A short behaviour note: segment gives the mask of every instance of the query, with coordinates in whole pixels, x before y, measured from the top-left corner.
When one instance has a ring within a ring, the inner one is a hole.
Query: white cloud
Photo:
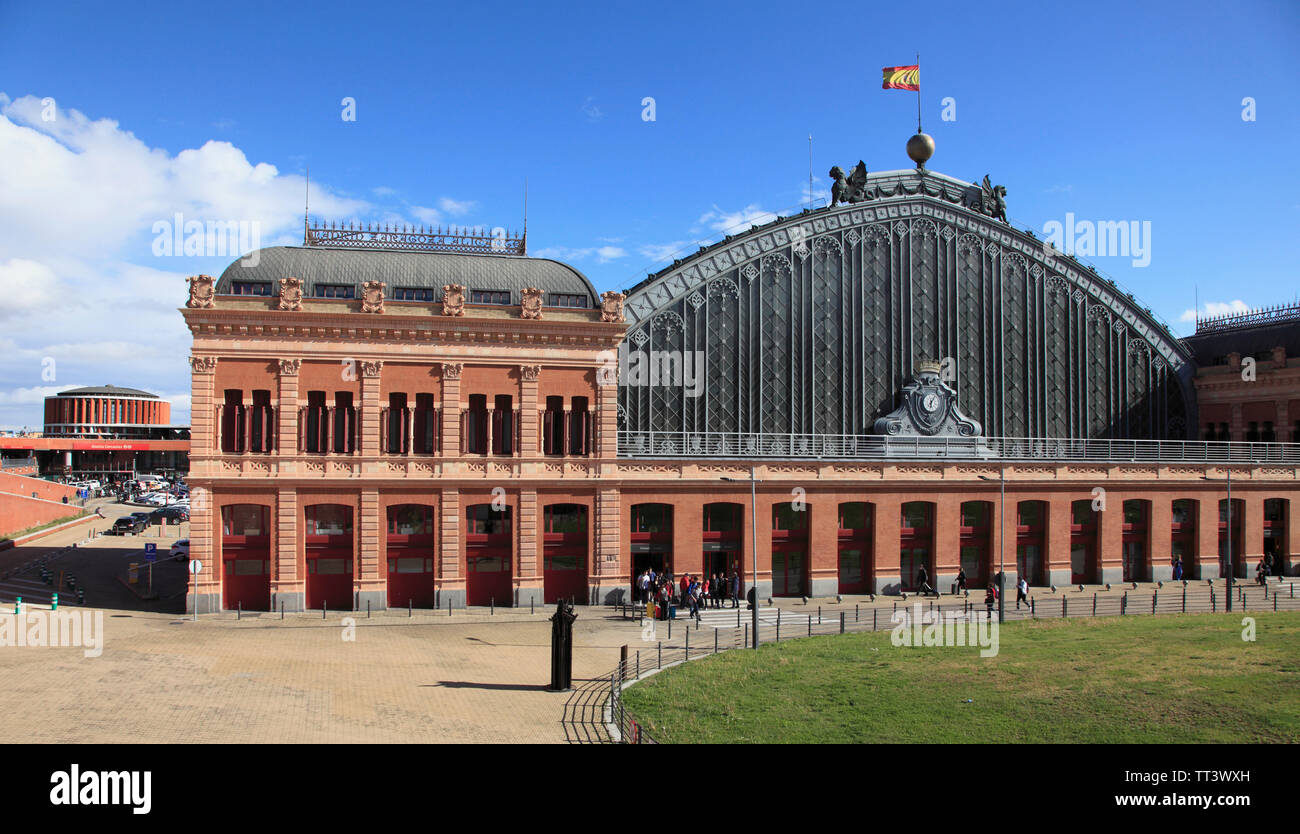
[[[681,257],[685,254],[685,248],[692,244],[688,241],[674,241],[666,244],[646,244],[638,248],[638,253],[642,256],[651,259],[655,262],[666,261]]]
[[[599,107],[594,103],[594,97],[588,96],[584,102],[580,109],[587,117],[588,121],[593,122],[599,121],[603,117],[603,113]]]
[[[730,233],[747,230],[751,225],[761,225],[775,220],[778,216],[773,213],[762,209],[756,204],[751,204],[737,211],[733,212],[727,212],[714,205],[712,209],[701,216],[698,223],[706,226],[717,232]]]
[[[1199,315],[1195,309],[1188,309],[1180,316],[1179,322],[1194,323],[1198,317],[1202,319],[1247,312],[1252,308],[1241,300],[1235,300],[1228,302],[1207,302]]]
[[[548,258],[563,261],[578,261],[594,257],[597,263],[603,264],[619,258],[625,257],[627,253],[623,248],[607,245],[599,247],[578,248],[558,247],[546,247],[536,250],[531,253],[533,257]]]
[[[448,215],[457,216],[465,214],[471,211],[476,205],[476,201],[457,201],[443,196],[439,201],[439,208]]]
[[[412,206],[411,209],[413,216],[422,223],[428,225],[432,225],[440,223],[441,219],[441,214],[437,209],[421,206]]]
[[[75,110],[59,109],[55,121],[42,121],[40,99],[29,95],[12,101],[0,92],[0,274],[0,322],[4,322],[0,343],[0,425],[39,425],[44,392],[62,390],[77,384],[111,384],[154,391],[185,392],[189,386],[189,334],[177,309],[186,300],[185,276],[202,272],[217,274],[234,259],[154,256],[154,222],[184,220],[256,223],[261,246],[300,242],[305,178],[264,162],[255,163],[229,141],[212,141],[173,154],[147,145],[112,119],[92,119]],[[309,191],[312,214],[334,218],[374,216],[374,205],[339,194],[313,180]],[[188,393],[167,394],[181,412],[188,409]]]

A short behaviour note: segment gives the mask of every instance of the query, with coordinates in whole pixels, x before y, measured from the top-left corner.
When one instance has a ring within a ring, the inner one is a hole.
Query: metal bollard
[[[812,636],[812,620],[810,616],[808,619],[808,637]],[[819,617],[819,625],[820,623],[820,615]]]
[[[1066,618],[1068,615],[1068,598],[1064,596],[1062,598],[1062,618]]]
[[[285,616],[285,610],[284,603],[285,602],[281,601],[280,606],[281,619],[284,620]]]
[[[1153,592],[1152,609],[1152,614],[1156,614],[1157,604],[1157,600],[1158,592]]]
[[[855,603],[855,623],[860,621],[859,609],[859,605]]]
[[[845,612],[841,611],[840,614],[840,634],[845,634]]]
[[[1097,601],[1097,595],[1095,592],[1093,598],[1092,611],[1092,615],[1096,617]]]
[[[658,667],[661,671],[662,667],[662,641],[657,643],[658,649]]]
[[[750,645],[749,630],[749,624],[745,622],[744,627],[744,642],[743,647],[747,647]]]
[[[670,617],[667,621],[667,637],[670,641],[672,637],[671,631],[672,629],[672,620]]]
[[[327,601],[323,600],[322,615],[322,619],[326,619],[327,609]]]
[[[640,676],[640,660],[639,656],[640,652],[638,649],[636,652],[636,677],[639,678]]]
[[[822,621],[822,607],[820,604],[818,607],[818,619],[817,623],[820,625]]]
[[[877,609],[873,607],[872,614],[872,627],[873,633],[877,628]]]
[[[715,627],[714,632],[715,641],[714,639],[714,654],[718,653],[718,632],[719,630]]]
[[[1181,613],[1186,613],[1186,587],[1184,587],[1182,591],[1182,598]]]
[[[368,598],[367,603],[367,616],[368,620],[372,616],[371,611],[371,602]]]
[[[530,615],[534,613],[534,605],[535,599],[532,597],[530,597]]]
[[[685,633],[685,659],[689,661],[689,637],[690,631],[689,627]]]
[[[242,620],[242,600],[237,601],[237,620]]]
[[[452,601],[449,597],[447,606],[448,608],[448,614],[450,618],[452,615]]]
[[[494,602],[494,596],[490,598],[490,616],[494,616],[495,605]]]
[[[1127,602],[1127,596],[1129,592],[1125,591],[1122,597],[1121,602],[1121,612],[1120,612],[1122,616],[1126,614]]]
[[[1030,604],[1031,617],[1036,617],[1036,600],[1031,597]]]
[[[57,592],[52,594],[52,600],[51,611],[57,611],[58,605],[58,596]]]

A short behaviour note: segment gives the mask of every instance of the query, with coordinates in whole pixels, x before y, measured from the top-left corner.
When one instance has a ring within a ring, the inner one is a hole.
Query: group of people
[[[916,585],[919,593],[926,595],[940,596],[940,592],[930,585],[928,573],[925,567],[921,566],[918,571]],[[1028,594],[1029,587],[1025,576],[1019,576],[1016,586],[1016,609],[1020,608],[1021,604],[1030,605]],[[999,591],[995,582],[989,582],[986,589],[985,602],[986,607],[990,614],[997,602]],[[953,587],[956,594],[961,594],[968,591],[968,579],[964,567],[960,567]],[[999,583],[1002,575],[998,573],[996,578]]]
[[[688,610],[691,617],[698,618],[701,608],[723,608],[729,600],[732,608],[739,606],[740,578],[735,568],[727,575],[717,572],[709,576],[685,574],[676,581],[671,572],[656,573],[653,568],[648,568],[638,576],[634,586],[635,601],[655,605],[656,609],[653,615],[661,619],[666,618],[669,605],[676,604]]]

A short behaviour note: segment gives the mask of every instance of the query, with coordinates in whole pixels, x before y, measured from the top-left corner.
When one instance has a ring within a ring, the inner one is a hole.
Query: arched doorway
[[[466,507],[466,556],[467,604],[479,606],[500,605],[509,607],[512,603],[512,514],[509,506],[496,509],[490,504],[479,504]]]
[[[1170,554],[1171,578],[1190,578],[1196,539],[1196,501],[1189,499],[1173,500],[1171,511],[1171,550]],[[1176,565],[1181,560],[1182,572],[1178,577]]]
[[[969,501],[961,503],[960,543],[960,565],[966,575],[968,588],[983,588],[991,580],[993,572],[990,568],[990,564],[993,503],[986,501]]]
[[[702,516],[702,528],[703,570],[710,576],[715,572],[721,572],[728,576],[734,570],[741,575],[743,585],[742,554],[744,509],[741,504],[717,502],[704,505]]]
[[[914,591],[919,587],[920,570],[924,567],[929,578],[929,584],[934,588],[935,578],[933,560],[933,522],[934,504],[930,502],[909,502],[902,504],[900,523],[900,571],[903,590]]]
[[[223,607],[228,610],[236,609],[266,611],[270,609],[270,560],[269,507],[262,505],[241,504],[222,506],[222,540],[221,544],[222,562]]]
[[[1016,559],[1017,581],[1022,577],[1031,585],[1044,585],[1048,584],[1044,575],[1044,559],[1045,535],[1047,512],[1047,501],[1022,501],[1017,503],[1016,516]]]
[[[351,610],[353,601],[353,510],[352,506],[333,504],[318,504],[305,507],[306,534],[305,539],[307,573],[306,580],[307,608],[318,609],[326,606],[334,610]]]
[[[838,505],[838,568],[839,594],[865,594],[871,592],[872,574],[872,558],[871,531],[874,518],[874,506],[866,502],[845,502]]]
[[[420,504],[404,504],[389,507],[387,511],[387,603],[389,607],[405,607],[436,608],[435,578],[436,574],[435,523],[434,507]]]
[[[805,596],[808,592],[808,537],[810,509],[804,503],[782,502],[772,506],[772,597]]]
[[[544,602],[549,604],[562,600],[571,600],[578,604],[587,604],[588,508],[580,504],[552,504],[544,507],[543,558],[544,588]]]
[[[1150,561],[1148,557],[1149,535],[1150,502],[1145,500],[1131,499],[1123,502],[1122,546],[1123,569],[1122,578],[1124,582],[1142,582],[1151,580]]]
[[[631,506],[631,520],[630,543],[632,562],[632,582],[634,600],[643,601],[638,579],[649,568],[657,576],[672,571],[673,505],[657,503],[645,503]]]
[[[1076,584],[1087,584],[1096,582],[1099,526],[1097,519],[1097,513],[1092,507],[1092,499],[1083,499],[1072,502],[1071,508],[1070,551],[1071,581]]]

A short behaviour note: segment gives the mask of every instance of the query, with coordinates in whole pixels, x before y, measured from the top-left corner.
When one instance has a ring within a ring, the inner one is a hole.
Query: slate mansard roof
[[[460,284],[471,290],[510,291],[512,304],[521,304],[521,289],[535,287],[545,292],[584,295],[593,309],[599,306],[598,294],[589,279],[575,268],[555,260],[503,255],[388,250],[277,246],[261,249],[234,262],[225,269],[216,284],[217,294],[230,294],[233,282],[271,282],[273,292],[278,292],[278,281],[285,277],[298,277],[304,281],[304,295],[314,297],[316,285],[353,285],[359,298],[363,282],[374,280],[385,282],[389,296],[398,288],[432,288],[435,300],[441,300],[443,285]]]

